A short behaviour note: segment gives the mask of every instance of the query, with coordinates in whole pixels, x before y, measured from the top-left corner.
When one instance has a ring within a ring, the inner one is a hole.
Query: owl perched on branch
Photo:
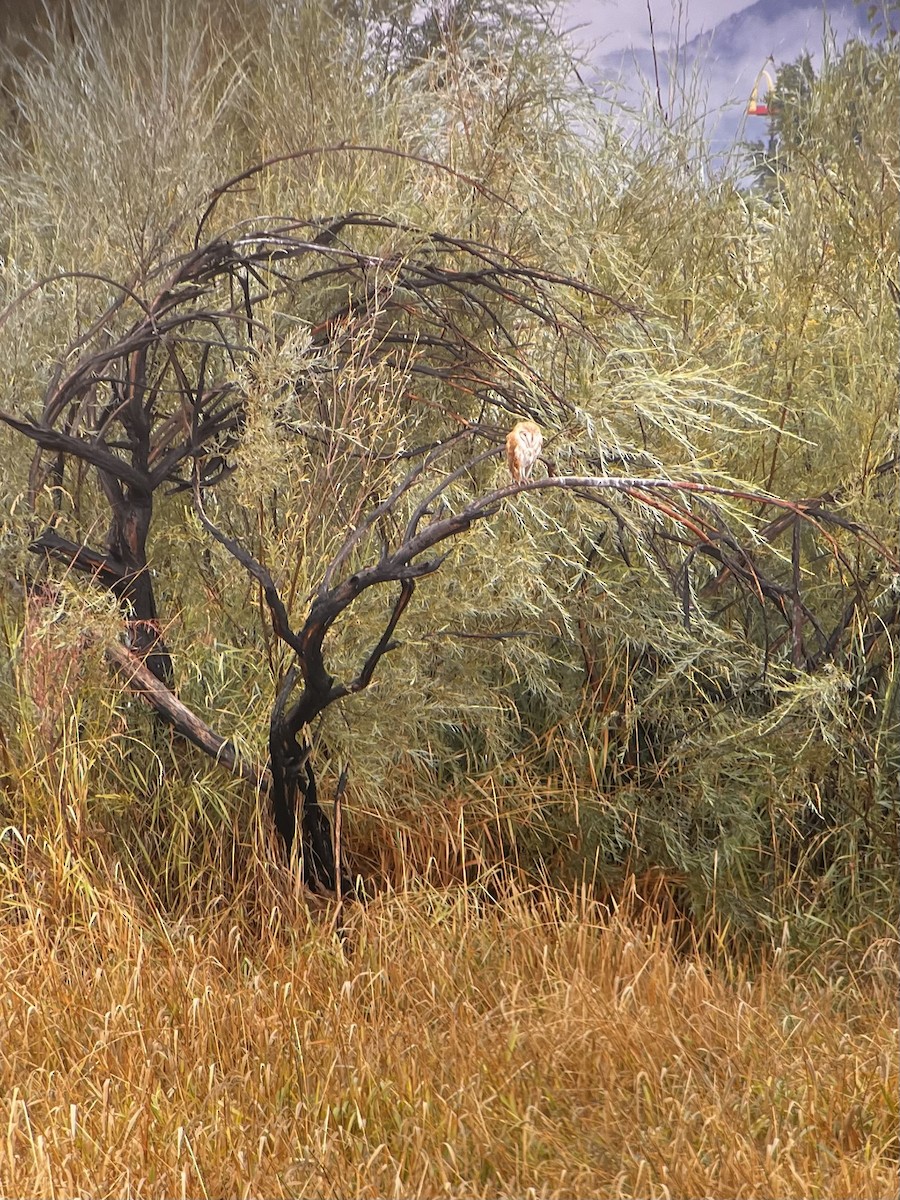
[[[519,483],[530,478],[535,463],[539,458],[543,443],[543,436],[539,426],[531,420],[517,422],[507,436],[506,443],[508,464],[513,481]]]

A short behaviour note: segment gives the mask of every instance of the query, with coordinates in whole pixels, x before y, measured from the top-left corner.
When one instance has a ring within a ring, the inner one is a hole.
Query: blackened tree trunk
[[[336,872],[333,842],[330,824],[319,803],[315,774],[310,759],[310,745],[306,739],[297,736],[308,728],[305,706],[287,705],[299,678],[298,670],[291,667],[280,689],[271,715],[269,745],[273,820],[287,856],[292,854],[296,837],[298,810],[301,815],[301,872],[304,882],[315,889],[333,892],[336,886]]]
[[[107,538],[108,559],[117,577],[112,589],[124,611],[129,623],[131,647],[159,680],[170,686],[173,679],[172,659],[161,634],[152,577],[147,561],[147,541],[152,519],[152,492],[132,485],[113,485],[106,489],[112,501],[112,519]]]

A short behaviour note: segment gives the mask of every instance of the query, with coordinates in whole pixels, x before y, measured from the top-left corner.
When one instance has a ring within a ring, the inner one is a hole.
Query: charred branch
[[[241,759],[233,743],[218,734],[199,718],[127,648],[119,644],[113,644],[106,648],[107,658],[132,691],[144,698],[159,715],[183,737],[234,774],[245,780],[258,790],[267,791],[271,783],[269,773]]]
[[[111,589],[120,585],[123,577],[124,570],[121,563],[114,561],[110,555],[101,553],[63,537],[51,529],[48,529],[29,545],[30,550],[61,562],[67,567],[92,576],[104,586]]]

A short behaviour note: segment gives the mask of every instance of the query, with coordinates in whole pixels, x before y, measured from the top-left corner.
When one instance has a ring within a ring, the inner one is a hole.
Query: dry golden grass
[[[894,1197],[898,1154],[895,974],[889,946],[854,970],[788,969],[782,954],[752,969],[675,949],[662,926],[610,918],[580,900],[515,897],[484,907],[462,890],[386,896],[349,916],[347,951],[341,950],[322,914],[310,919],[300,899],[257,876],[255,905],[248,893],[193,925],[140,908],[115,881],[100,887],[72,855],[32,845],[6,856],[0,924],[0,1193],[47,1196],[555,1196]]]

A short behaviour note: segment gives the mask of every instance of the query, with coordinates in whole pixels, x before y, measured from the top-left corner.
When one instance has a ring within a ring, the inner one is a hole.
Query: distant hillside
[[[828,27],[840,43],[869,29],[864,5],[858,5],[851,0],[829,0],[825,5],[812,3],[808,0],[757,0],[757,2],[723,20],[710,30],[702,32],[689,40],[683,48],[690,55],[705,53],[740,67],[747,61],[769,53],[788,60],[805,47],[815,50],[821,46],[825,32]]]
[[[688,78],[696,70],[707,110],[715,114],[711,132],[717,147],[724,149],[738,137],[759,137],[759,131],[752,128],[742,131],[747,100],[758,73],[771,55],[777,63],[794,60],[805,48],[816,58],[820,55],[827,27],[839,46],[852,37],[869,34],[864,5],[857,5],[851,0],[827,0],[827,26],[823,6],[807,0],[758,0],[754,4],[691,37],[676,50],[658,50],[657,57],[663,103],[667,104],[671,66],[675,64],[677,78]],[[639,104],[643,88],[640,80],[655,81],[653,54],[640,48],[598,56],[594,78],[599,86],[618,80],[624,100]]]

